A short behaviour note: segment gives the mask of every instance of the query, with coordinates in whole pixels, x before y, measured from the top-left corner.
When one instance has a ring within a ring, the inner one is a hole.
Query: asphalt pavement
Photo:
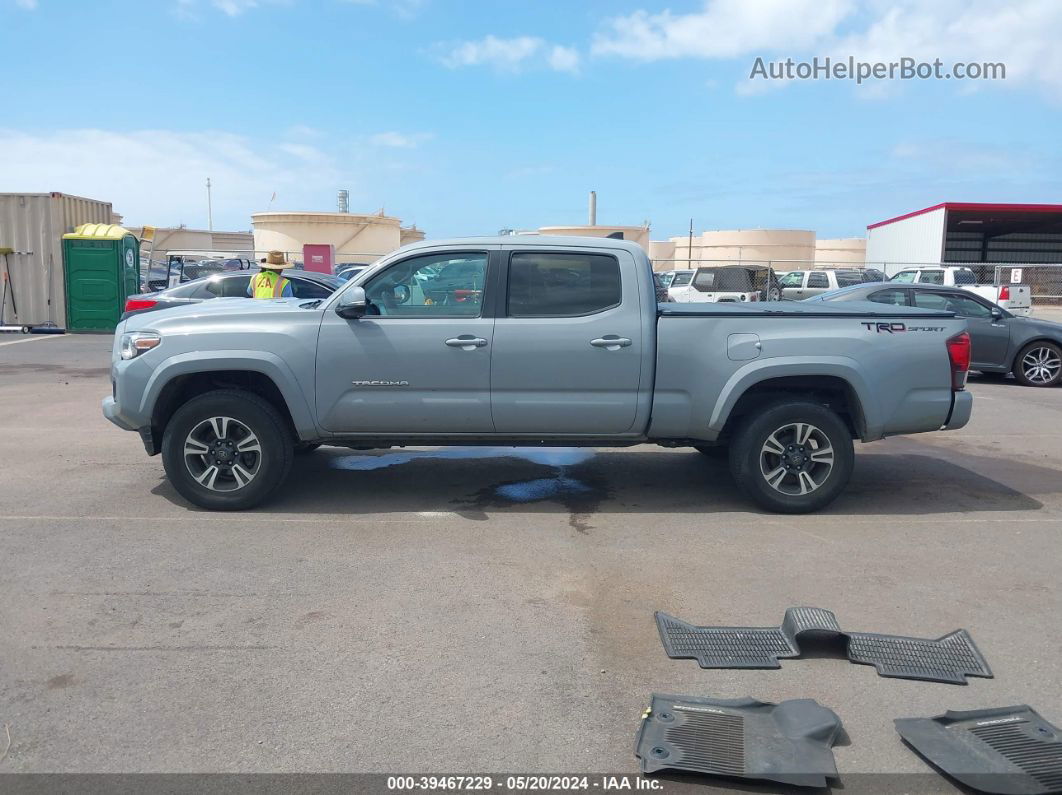
[[[99,400],[109,392],[109,336],[0,337],[0,715],[5,772],[637,772],[632,739],[651,692],[763,699],[815,698],[841,715],[848,738],[834,752],[841,775],[924,773],[939,792],[948,786],[897,738],[891,719],[1027,702],[1062,727],[1059,562],[1062,558],[1062,389],[1029,389],[1008,380],[971,379],[974,417],[966,429],[858,445],[856,470],[849,490],[828,510],[809,516],[765,515],[737,494],[723,463],[690,451],[644,446],[623,450],[405,449],[362,452],[327,447],[302,457],[277,499],[255,511],[221,515],[192,508],[168,485],[159,459],[145,456],[139,437],[111,426],[100,414]],[[698,624],[772,626],[795,604],[833,609],[845,629],[925,637],[967,628],[996,674],[962,686],[888,679],[836,655],[784,661],[780,670],[701,670],[694,661],[666,658],[652,617],[656,609]]]

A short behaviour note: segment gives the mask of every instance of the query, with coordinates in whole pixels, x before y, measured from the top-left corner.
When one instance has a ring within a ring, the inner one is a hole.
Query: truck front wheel
[[[162,444],[163,464],[169,480],[180,494],[195,505],[212,510],[239,510],[253,507],[275,494],[291,467],[294,444],[286,422],[272,405],[257,395],[239,390],[216,390],[193,398],[177,410],[166,426]]]
[[[836,413],[820,405],[809,402],[774,403],[746,419],[732,439],[730,450],[731,470],[737,486],[763,508],[778,513],[807,513],[823,508],[835,499],[848,483],[853,469],[854,458],[853,441],[848,428]]]

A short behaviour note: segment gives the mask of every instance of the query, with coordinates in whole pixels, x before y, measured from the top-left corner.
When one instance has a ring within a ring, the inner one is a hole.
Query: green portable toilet
[[[102,331],[113,332],[123,311],[127,296],[139,293],[139,241],[131,232],[117,225],[91,223],[78,226],[74,232],[63,235],[63,251],[65,268],[66,325],[68,331]]]

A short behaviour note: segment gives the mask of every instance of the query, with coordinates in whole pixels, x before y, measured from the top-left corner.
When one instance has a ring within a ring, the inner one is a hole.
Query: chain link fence
[[[675,258],[658,258],[653,260],[654,272],[693,270],[700,267],[733,267],[770,268],[779,276],[789,272],[803,270],[847,270],[865,272],[864,281],[885,280],[903,270],[939,270],[945,267],[963,267],[973,271],[977,284],[989,284],[998,286],[1006,284],[1028,284],[1034,304],[1062,306],[1062,264],[991,263],[863,262],[831,262],[799,260],[710,260]]]

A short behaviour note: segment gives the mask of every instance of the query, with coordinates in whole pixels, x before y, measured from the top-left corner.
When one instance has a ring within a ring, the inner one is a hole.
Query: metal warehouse
[[[868,225],[866,262],[886,265],[885,271],[891,274],[907,263],[1040,264],[1062,264],[1062,204],[1006,204],[946,202]]]

